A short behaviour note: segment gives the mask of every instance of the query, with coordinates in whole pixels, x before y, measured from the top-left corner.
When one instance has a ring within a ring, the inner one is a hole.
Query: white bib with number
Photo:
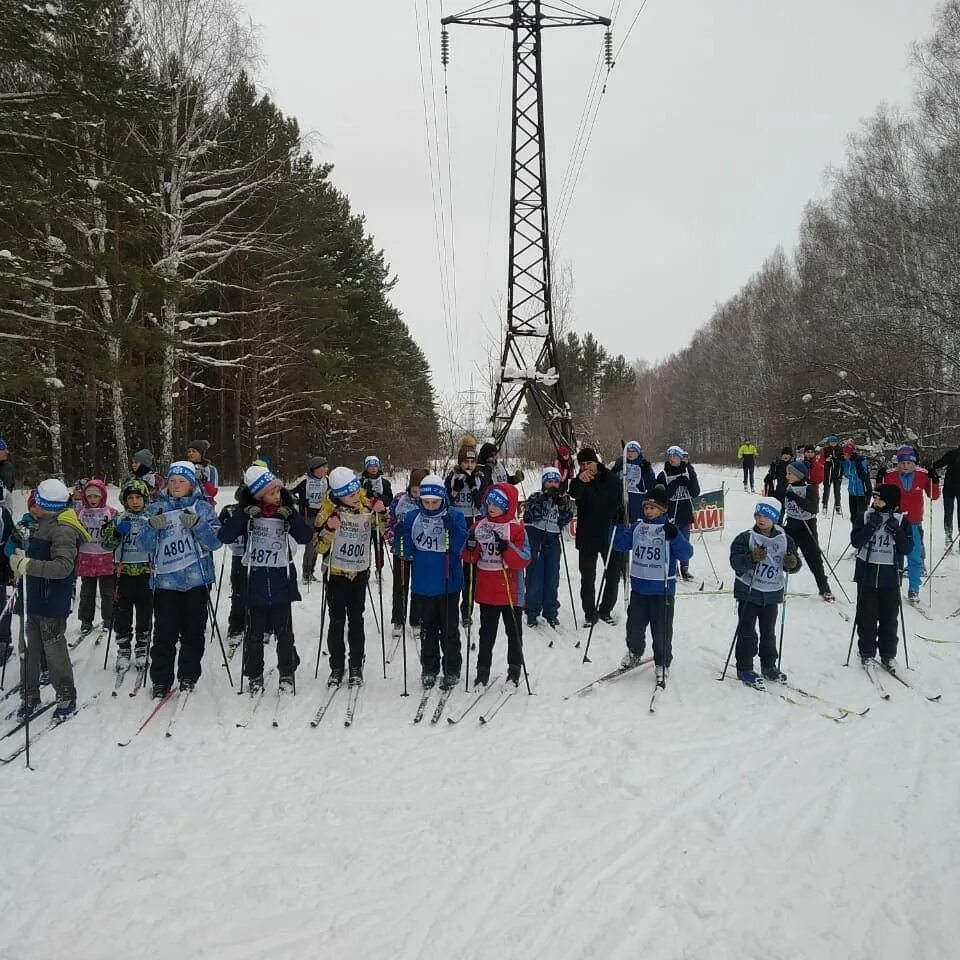
[[[163,514],[167,521],[167,526],[158,532],[158,542],[155,567],[155,572],[160,575],[170,574],[188,568],[196,559],[195,541],[191,532],[183,528],[181,522],[182,510],[173,510]]]
[[[250,520],[247,533],[247,544],[243,560],[244,566],[263,568],[285,568],[288,561],[287,540],[284,521],[280,519],[258,517]]]
[[[786,535],[781,530],[771,538],[763,536],[751,530],[750,539],[751,550],[762,545],[766,551],[766,557],[751,571],[737,578],[753,590],[764,592],[779,592],[784,587],[784,572],[783,565],[787,544]]]
[[[79,552],[86,554],[103,554],[111,552],[102,545],[103,529],[110,516],[110,509],[105,507],[93,508],[88,507],[81,510],[78,516],[90,536],[91,540],[80,545]]]
[[[664,525],[639,522],[634,530],[630,577],[650,581],[663,581],[667,564],[667,545]]]
[[[478,569],[492,571],[503,569],[503,564],[498,547],[498,537],[495,531],[496,525],[487,520],[481,520],[475,528],[474,535],[477,541],[479,550]]]
[[[370,554],[372,514],[368,513],[361,514],[345,513],[340,515],[340,525],[336,532],[330,551],[330,562],[334,568],[348,572],[357,573],[368,570],[370,563]]]
[[[455,493],[453,505],[465,515],[468,519],[472,519],[476,515],[477,511],[473,495],[474,489],[472,485],[473,481],[468,478],[461,489]]]
[[[632,462],[628,460],[625,464],[623,470],[623,475],[626,488],[629,494],[641,494],[646,492],[642,485],[642,469],[639,461]]]
[[[687,485],[678,483],[675,488],[670,498],[671,501],[676,502],[683,500],[691,500],[692,498],[689,489]],[[668,484],[678,477],[683,477],[689,481],[689,472],[684,468],[679,474],[665,474]]]
[[[308,508],[312,510],[320,510],[328,489],[328,480],[325,478],[318,478],[314,476],[308,476],[306,480],[305,489],[306,500]]]
[[[444,525],[444,519],[442,515],[432,516],[425,515],[421,512],[415,519],[412,526],[412,538],[415,549],[419,551],[442,553],[446,552],[447,548],[446,531]]]
[[[873,535],[870,541],[858,551],[857,555],[859,559],[875,564],[887,566],[894,566],[896,561],[896,548],[893,536],[881,526]],[[871,506],[865,513],[864,522],[868,521],[870,517],[875,512]]]
[[[803,509],[800,503],[789,498],[785,499],[786,516],[791,519],[800,520],[809,520],[813,518],[813,514]],[[788,485],[787,490],[794,493],[801,498],[805,498],[808,487],[805,483],[801,485]]]

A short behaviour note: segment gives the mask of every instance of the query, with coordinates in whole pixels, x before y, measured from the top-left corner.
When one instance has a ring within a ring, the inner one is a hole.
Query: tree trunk
[[[48,381],[49,402],[49,423],[47,430],[51,445],[51,462],[53,474],[63,477],[63,461],[62,430],[57,383],[57,365],[56,348],[52,346],[43,364],[44,374]],[[52,302],[48,310],[51,317],[56,314]]]
[[[160,405],[160,451],[161,461],[165,464],[171,463],[173,455],[174,409],[174,395],[176,384],[176,348],[174,340],[177,309],[176,301],[166,297],[163,303],[161,317],[161,330],[164,340],[161,374]]]

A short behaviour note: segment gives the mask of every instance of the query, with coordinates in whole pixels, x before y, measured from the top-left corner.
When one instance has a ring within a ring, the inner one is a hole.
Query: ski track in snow
[[[548,649],[549,627],[523,630],[535,698],[521,689],[486,728],[472,712],[459,725],[412,725],[419,687],[414,645],[408,631],[408,698],[403,699],[399,652],[383,681],[378,633],[367,610],[367,668],[354,728],[343,728],[344,692],[316,730],[308,726],[326,688],[313,678],[320,604],[318,585],[294,610],[301,666],[297,694],[276,730],[270,726],[276,677],[248,730],[234,727],[245,704],[228,685],[217,642],[207,645],[202,680],[170,739],[164,737],[168,706],[124,751],[116,747],[148,710],[147,696],[110,698],[114,674],[102,670],[104,647],[87,640],[74,653],[80,697],[104,690],[97,703],[35,746],[32,773],[19,760],[0,770],[0,958],[23,958],[68,950],[79,960],[121,957],[251,960],[311,957],[486,960],[491,957],[620,960],[878,960],[951,956],[960,934],[956,904],[960,888],[960,735],[955,648],[918,641],[913,631],[960,640],[960,623],[943,618],[957,606],[960,559],[952,556],[940,567],[949,577],[934,581],[933,625],[906,609],[912,683],[944,698],[936,705],[890,680],[891,702],[882,703],[857,664],[843,668],[851,627],[817,599],[789,600],[783,665],[792,682],[846,706],[872,709],[839,724],[719,676],[735,624],[732,595],[677,597],[673,677],[650,716],[653,673],[646,670],[567,701],[561,697],[614,665],[623,651],[623,626],[597,625],[587,666],[574,646],[567,587],[561,572],[561,637]],[[702,469],[704,489],[728,480],[727,531],[707,538],[715,566],[731,587],[727,550],[734,535],[749,525],[755,496],[741,492],[734,470]],[[830,560],[835,561],[847,541],[849,522],[836,520]],[[712,582],[703,548],[695,537],[694,571]],[[933,563],[944,549],[938,503]],[[503,669],[505,641],[498,638],[493,669]],[[814,590],[805,568],[790,588]],[[462,688],[446,707],[449,715],[465,705]],[[847,586],[854,564],[845,559],[838,570]],[[229,595],[224,592],[219,617],[224,634]],[[383,601],[389,618],[390,578],[386,570]],[[568,541],[571,576],[576,576],[576,552]],[[239,656],[230,666],[239,683]]]

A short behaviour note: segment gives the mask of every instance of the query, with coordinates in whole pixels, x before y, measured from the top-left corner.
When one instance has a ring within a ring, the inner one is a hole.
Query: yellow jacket
[[[318,555],[323,556],[329,553],[336,536],[336,532],[326,526],[327,520],[335,513],[341,514],[346,513],[358,515],[363,514],[373,514],[373,529],[378,530],[380,521],[372,509],[372,500],[365,489],[361,488],[360,493],[361,500],[359,506],[351,507],[343,503],[334,503],[328,492],[315,519],[314,528],[314,546]],[[332,574],[354,579],[357,573],[340,569],[331,565],[328,571]]]
[[[737,451],[737,458],[740,459],[748,455],[759,456],[759,450],[754,444],[750,443],[751,444],[742,444]]]

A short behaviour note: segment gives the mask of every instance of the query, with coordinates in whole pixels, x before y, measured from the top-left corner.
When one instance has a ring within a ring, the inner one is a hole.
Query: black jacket
[[[371,499],[380,499],[388,509],[393,499],[392,487],[390,483],[381,471],[376,477],[371,477],[365,469],[361,476],[362,485]]]
[[[900,581],[905,558],[911,551],[913,544],[913,534],[911,525],[906,515],[888,509],[879,513],[883,517],[882,527],[892,518],[896,524],[895,530],[892,534],[896,552],[894,566],[870,563],[858,556],[856,560],[855,583],[880,589],[899,589]],[[878,515],[871,507],[854,519],[854,523],[850,538],[851,544],[858,551],[869,543],[878,529],[870,525],[870,517]]]
[[[610,530],[622,504],[622,488],[617,478],[602,463],[598,465],[597,477],[586,484],[576,476],[570,482],[569,496],[577,503],[577,522],[575,544],[578,549],[607,551],[610,540]]]
[[[693,499],[675,499],[682,486],[686,486],[691,498],[699,497],[700,487],[698,478],[692,464],[684,463],[676,467],[667,462],[656,478],[656,484],[662,484],[666,487],[668,497],[671,501],[671,507],[667,518],[680,527],[692,524],[693,520]]]
[[[786,477],[786,465],[791,461],[784,461],[779,458],[772,461],[763,481],[765,495],[774,497],[783,503],[787,484]]]
[[[932,464],[932,467],[937,470],[947,469],[946,476],[943,482],[944,489],[949,489],[953,491],[960,491],[960,447],[946,453]]]

